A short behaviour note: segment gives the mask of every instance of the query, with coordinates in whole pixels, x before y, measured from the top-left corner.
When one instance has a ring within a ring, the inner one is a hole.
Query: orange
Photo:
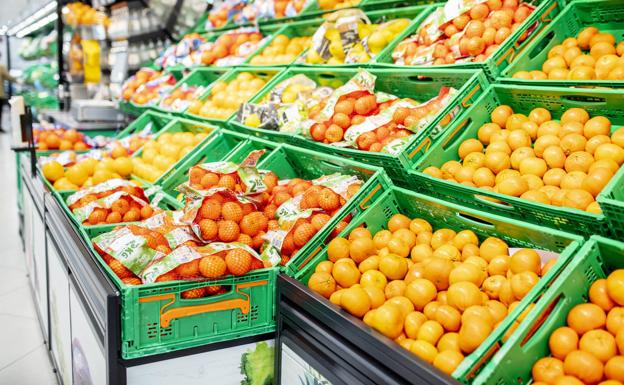
[[[442,304],[436,309],[435,320],[441,324],[446,331],[452,332],[456,332],[459,330],[461,323],[461,314],[458,310],[451,306]]]
[[[406,287],[407,286],[405,282],[401,280],[395,280],[390,282],[385,286],[384,293],[387,299],[389,299],[395,296],[401,296],[405,293]]]
[[[529,292],[539,281],[539,277],[533,272],[529,271],[525,271],[525,272],[514,274],[509,281],[511,286],[512,292],[516,299],[520,300],[526,296]]]
[[[599,382],[602,378],[603,374],[603,364],[595,357],[589,353],[580,350],[576,350],[567,355],[564,361],[564,372],[568,375],[574,376],[584,382],[590,384]]]
[[[463,360],[464,356],[459,352],[451,350],[447,350],[438,353],[435,358],[433,362],[434,367],[449,375],[451,375]]]
[[[556,379],[553,385],[586,385],[581,381],[573,376],[564,376]]]
[[[607,278],[607,292],[609,296],[613,301],[619,305],[624,305],[624,269],[617,269],[610,274]]]
[[[507,119],[514,113],[511,107],[506,105],[500,105],[493,110],[490,117],[492,122],[505,129]]]
[[[411,220],[409,227],[410,231],[414,232],[415,234],[419,234],[422,232],[432,232],[432,227],[426,220],[418,218]]]
[[[447,243],[451,243],[457,233],[453,230],[444,228],[438,230],[433,233],[431,240],[431,245],[434,250]]]
[[[458,282],[449,286],[447,294],[449,304],[460,311],[463,311],[471,306],[480,305],[482,299],[480,290],[474,283],[468,282]]]
[[[361,227],[355,228],[357,229],[352,230],[348,237],[349,242],[359,238],[365,238],[372,239],[372,235],[368,229]]]
[[[397,230],[402,228],[409,229],[411,221],[408,217],[402,214],[394,214],[388,221],[388,230],[394,233]]]
[[[380,272],[376,270],[368,270],[361,274],[359,283],[363,288],[368,287],[376,287],[383,291],[387,284],[387,280],[385,275]]]
[[[405,290],[405,295],[413,304],[418,311],[422,311],[427,304],[435,299],[437,294],[436,286],[430,281],[426,279],[421,278],[417,278],[408,285]]]
[[[421,263],[417,263],[415,264],[409,268],[408,272],[404,278],[404,281],[406,285],[408,285],[413,281],[416,279],[424,277],[423,276],[424,267]]]
[[[616,342],[614,336],[608,332],[603,330],[590,330],[581,337],[579,344],[580,350],[587,352],[591,354],[605,364],[609,359],[617,354]]]
[[[350,250],[350,243],[346,238],[338,237],[331,240],[328,245],[327,250],[328,258],[331,262],[335,262],[340,259],[345,258],[349,258]]]
[[[411,352],[426,362],[431,364],[435,359],[438,353],[436,347],[429,342],[420,340],[417,340],[411,345],[410,350]]]
[[[397,237],[393,236],[389,241],[387,245],[388,250],[392,253],[398,256],[403,257],[407,257],[410,252],[410,246],[401,239]]]
[[[548,384],[552,384],[558,377],[565,375],[564,370],[564,366],[562,361],[556,358],[548,357],[544,357],[535,362],[532,368],[532,375],[534,381],[542,381]]]
[[[364,291],[365,290],[369,297],[371,302],[371,309],[375,309],[384,304],[386,299],[383,290],[378,287],[374,286],[363,287]]]
[[[611,380],[615,380],[620,382],[624,381],[624,356],[615,356],[608,360],[604,368],[604,373],[606,377]]]
[[[615,335],[618,331],[624,328],[624,308],[620,307],[614,307],[608,312],[606,320],[606,327],[609,332]]]
[[[506,243],[498,238],[490,237],[480,244],[480,257],[484,259],[489,262],[495,257],[501,255],[508,255],[508,247]]]
[[[436,286],[437,290],[446,290],[449,286],[449,276],[454,267],[453,262],[447,259],[441,258],[431,258],[424,263],[423,278],[424,278],[430,281]]]
[[[444,334],[444,330],[442,326],[437,321],[431,320],[426,320],[421,326],[418,331],[417,340],[425,341],[435,346],[440,338]]]
[[[453,285],[452,284],[460,282],[470,282],[474,284],[478,287],[480,287],[484,280],[485,276],[479,267],[473,264],[463,263],[454,268],[449,275],[449,284]]]
[[[330,297],[334,292],[336,288],[336,282],[333,277],[329,273],[325,272],[314,272],[308,282],[308,286],[314,291],[318,293],[326,298],[330,298]]]
[[[387,302],[384,302],[388,304],[393,304],[399,307],[401,311],[402,320],[403,319],[410,313],[414,311],[414,307],[410,300],[404,296],[395,296],[385,301]]]
[[[331,274],[333,266],[333,262],[329,261],[322,261],[316,266],[315,271],[316,272],[324,272],[329,273]]]
[[[595,160],[600,161],[598,160],[608,159],[612,160],[618,164],[618,165],[622,165],[624,162],[624,149],[616,144],[610,143],[603,143],[596,148],[594,154]]]
[[[461,352],[459,345],[459,334],[455,332],[447,332],[440,338],[436,347],[440,352],[450,350],[454,351]]]
[[[586,173],[591,165],[594,161],[594,157],[589,153],[585,151],[577,151],[570,154],[566,159],[564,165],[564,169],[569,173],[575,171],[581,171]],[[596,154],[597,154],[601,146],[609,145],[610,144],[605,144],[600,146],[596,150]]]
[[[482,286],[483,291],[487,294],[489,298],[498,299],[500,291],[503,285],[507,282],[506,278],[502,275],[494,275],[485,279]]]
[[[404,321],[402,317],[401,309],[396,304],[385,304],[374,310],[375,312],[371,322],[372,322],[372,327],[389,338],[394,339],[398,337],[402,332]]]
[[[332,294],[329,299],[333,304],[340,306],[341,297],[342,295],[346,290],[347,289],[339,289]]]
[[[432,256],[437,258],[441,258],[448,259],[452,261],[456,262],[460,261],[461,257],[460,251],[454,246],[450,244],[444,244],[439,247],[434,251]]]
[[[361,288],[355,287],[347,289],[342,293],[340,301],[342,307],[348,312],[354,316],[361,318],[371,309],[371,301],[366,291]]]
[[[427,317],[422,313],[418,311],[411,312],[405,317],[404,326],[405,333],[409,338],[416,339],[418,334],[418,331],[424,322],[427,321]]]
[[[410,256],[413,262],[421,262],[433,256],[433,251],[431,247],[427,244],[418,244],[411,249]]]
[[[400,239],[403,243],[407,244],[410,249],[416,245],[416,241],[417,239],[416,235],[411,231],[410,230],[405,228],[402,228],[393,233],[393,237]]]
[[[472,353],[489,335],[492,331],[491,325],[485,320],[474,317],[469,317],[462,325],[459,332],[459,345],[462,352],[466,354]]]
[[[392,237],[392,233],[388,230],[380,230],[380,231],[376,233],[373,239],[374,244],[377,249],[381,249],[387,246],[388,243]]]
[[[371,238],[361,237],[355,239],[350,243],[349,252],[350,257],[358,264],[366,259],[366,258],[375,253],[375,248],[373,240]]]
[[[605,326],[606,320],[606,314],[599,306],[591,303],[583,303],[572,308],[568,314],[566,323],[580,335],[582,335],[587,331],[601,328]]]
[[[515,274],[527,271],[533,272],[537,274],[541,271],[541,259],[538,253],[531,249],[520,249],[511,256],[509,264],[511,272]]]
[[[388,254],[388,255],[381,257],[379,263],[379,269],[388,279],[393,280],[403,279],[407,273],[408,267],[406,259],[392,254]]]
[[[496,325],[505,318],[508,312],[506,307],[501,302],[494,300],[489,300],[485,302],[485,307],[489,310],[493,320]]]
[[[435,315],[441,303],[437,301],[433,301],[431,302],[430,302],[424,307],[423,312],[428,319],[435,319]]]
[[[616,344],[618,348],[618,351],[620,355],[624,355],[624,329],[621,329],[615,334]]]
[[[590,286],[589,293],[589,298],[591,302],[597,305],[602,308],[605,312],[609,312],[615,305],[608,295],[607,290],[607,279],[598,279]],[[609,316],[607,316],[607,326],[609,323]]]
[[[483,306],[472,306],[465,310],[461,317],[462,324],[468,320],[473,317],[479,318],[483,320],[488,322],[491,326],[495,325],[494,319],[491,313],[487,307]]]
[[[361,275],[358,269],[353,265],[349,263],[335,263],[332,270],[332,274],[338,285],[339,285],[343,288],[349,288],[354,285],[358,283]]]
[[[569,327],[560,327],[554,331],[549,338],[549,346],[551,353],[553,356],[562,360],[571,352],[578,349],[579,338],[575,330]]]

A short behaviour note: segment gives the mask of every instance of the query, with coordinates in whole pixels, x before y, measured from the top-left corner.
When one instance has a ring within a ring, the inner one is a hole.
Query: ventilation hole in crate
[[[166,327],[168,328],[161,328],[160,331],[160,337],[167,337],[172,335],[172,328],[170,327]]]
[[[236,317],[237,319],[237,323],[244,323],[248,322],[248,315],[244,314],[239,312]]]
[[[587,280],[587,282],[592,282],[598,279],[598,277],[596,274],[595,270],[589,267],[585,270],[585,276]]]
[[[154,323],[148,323],[147,326],[147,337],[150,338],[156,338],[158,334],[158,324]]]
[[[249,317],[250,317],[252,321],[256,321],[258,318],[258,307],[257,305],[253,305],[250,310]]]

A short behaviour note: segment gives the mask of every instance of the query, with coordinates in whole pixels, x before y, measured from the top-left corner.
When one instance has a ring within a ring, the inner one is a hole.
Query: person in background
[[[2,64],[0,64],[0,132],[6,132],[2,125],[2,112],[4,105],[8,105],[8,101],[7,97],[5,93],[5,81],[12,82],[16,82],[17,79],[10,75],[10,74],[6,67]]]

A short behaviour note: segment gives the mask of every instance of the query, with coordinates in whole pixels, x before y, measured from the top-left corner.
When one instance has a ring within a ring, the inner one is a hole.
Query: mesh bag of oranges
[[[66,202],[78,222],[87,225],[110,224],[125,222],[131,222],[149,218],[154,214],[154,209],[150,204],[142,188],[128,181],[120,179],[113,179],[91,187],[80,190],[68,197]]]
[[[254,0],[251,4],[247,4],[243,9],[241,13],[241,17],[236,19],[236,23],[243,23],[252,22],[258,20],[268,20],[278,18],[297,16],[312,0]]]
[[[226,66],[241,65],[262,43],[263,35],[257,27],[243,27],[225,33],[218,37],[213,43],[209,42],[202,45],[199,49],[201,64],[205,65]]]
[[[279,185],[273,188],[271,200],[269,202],[269,210],[274,210],[276,222],[272,222],[271,227],[264,237],[263,258],[272,261],[279,261],[284,266],[315,234],[321,230],[342,207],[359,189],[362,183],[358,177],[339,174],[332,174],[310,181],[293,180],[287,181],[280,181]],[[341,221],[333,231],[333,235],[337,235],[348,223],[351,217],[350,213]]]
[[[201,64],[201,48],[207,41],[207,39],[196,33],[191,33],[186,35],[176,44],[171,45],[162,53],[160,57],[155,60],[155,64],[162,68],[166,68],[170,66],[181,65],[185,67],[189,67]]]
[[[178,88],[174,89],[171,93],[164,95],[158,105],[162,109],[179,112],[186,110],[194,100],[196,100],[206,91],[206,87],[202,86],[194,86],[186,84],[181,84]]]
[[[352,230],[347,238],[337,237],[330,241],[327,247],[327,260],[319,263],[307,282],[309,287],[406,349],[447,374],[452,374],[466,356],[474,352],[517,306],[539,281],[556,264],[559,254],[548,251],[510,247],[503,239],[492,237],[480,240],[472,230],[443,228],[434,229],[428,221],[420,218],[411,219],[402,214],[395,214],[374,235],[365,227],[358,227]],[[509,329],[514,330],[517,323]]]
[[[142,284],[141,273],[154,261],[160,259],[171,252],[167,239],[163,235],[156,231],[136,225],[128,225],[115,228],[113,231],[102,234],[96,237],[92,241],[95,249],[102,257],[111,269],[125,284],[136,285]]]
[[[215,2],[215,3],[209,13],[204,25],[206,31],[223,27],[235,18],[238,19],[244,7],[253,2],[250,0],[223,0]]]
[[[122,96],[123,100],[130,101],[139,105],[154,105],[159,100],[161,96],[167,93],[172,89],[176,82],[175,77],[170,74],[146,68],[142,68],[133,76],[124,82],[122,86]]]
[[[298,74],[277,84],[260,103],[246,103],[241,106],[236,116],[237,121],[251,127],[286,132],[299,133],[303,122],[307,120],[310,109],[328,97],[334,92],[333,88],[326,86],[320,86],[313,80],[302,74]]]
[[[499,47],[522,23],[535,9],[534,5],[516,0],[459,0],[447,2],[443,7],[438,8],[426,18],[413,36],[409,37],[397,45],[392,55],[395,64],[404,65],[439,65],[470,62],[480,62],[484,61],[495,52]],[[519,38],[519,42],[524,41],[533,27]]]
[[[331,144],[336,146],[356,148],[364,151],[397,153],[407,141],[408,137],[424,128],[436,117],[437,113],[449,103],[457,93],[456,89],[443,87],[438,96],[424,103],[419,103],[411,99],[404,99],[382,92],[375,92],[376,77],[367,71],[362,70],[345,84],[337,89],[326,99],[312,109],[309,114],[309,119],[303,122],[303,134],[316,141]],[[441,124],[449,123],[453,114],[450,114]]]
[[[393,20],[379,24],[373,24],[363,11],[356,9],[336,11],[326,17],[327,21],[322,24],[312,37],[311,47],[300,60],[308,64],[318,64],[339,65],[347,63],[367,63],[374,57],[400,33],[409,25],[410,20],[405,18]]]
[[[70,150],[83,151],[95,146],[95,144],[92,139],[79,132],[74,129],[65,130],[65,129],[41,126],[33,130],[34,141],[38,151],[55,150],[66,151]]]
[[[214,188],[222,188],[239,194],[252,195],[266,191],[267,187],[263,179],[267,172],[261,172],[255,167],[266,150],[251,151],[246,158],[239,164],[233,162],[225,161],[214,162],[196,165],[189,169],[189,181],[177,187],[180,192],[189,195],[194,195],[201,196],[203,191],[207,191]]]

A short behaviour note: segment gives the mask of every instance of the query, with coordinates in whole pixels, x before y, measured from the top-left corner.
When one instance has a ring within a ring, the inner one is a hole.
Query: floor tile
[[[49,358],[45,345],[40,345],[18,360],[0,371],[0,383],[15,385],[57,385],[56,377],[49,363]]]

